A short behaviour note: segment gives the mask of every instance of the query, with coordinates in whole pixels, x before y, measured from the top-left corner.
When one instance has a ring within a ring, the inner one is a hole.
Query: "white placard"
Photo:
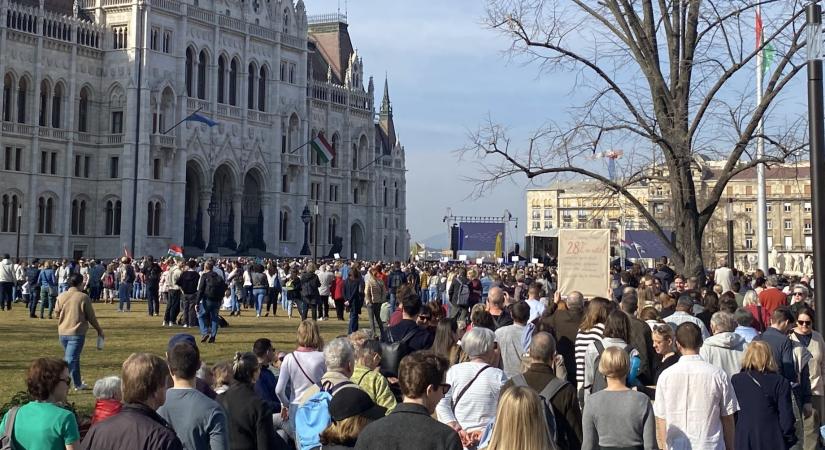
[[[358,257],[357,253],[354,253],[353,255],[353,259],[356,259],[356,261]]]
[[[578,290],[586,297],[592,297],[604,295],[608,290],[609,282],[610,230],[561,229],[559,233],[558,240],[559,244],[558,261],[558,291],[565,293]]]
[[[442,263],[446,263],[449,262],[449,257],[442,257],[441,260]]]
[[[467,255],[462,255],[464,254],[460,255],[459,256],[459,261],[467,261]]]
[[[483,258],[477,258],[476,260],[476,264],[478,265],[482,265],[483,263]]]
[[[504,262],[504,258],[497,258],[497,262],[498,264],[502,264]]]
[[[518,262],[519,260],[519,256],[512,256],[511,258],[511,262]]]
[[[532,258],[531,262],[533,263],[531,264],[537,264],[539,263],[539,259],[537,258]]]
[[[340,260],[340,255],[339,253],[335,253],[334,255],[334,259],[338,260],[339,258]]]

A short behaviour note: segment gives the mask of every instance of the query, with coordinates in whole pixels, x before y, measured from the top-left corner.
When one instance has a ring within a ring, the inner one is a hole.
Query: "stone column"
[[[209,246],[211,238],[210,232],[211,228],[211,217],[208,212],[209,205],[212,195],[211,189],[203,189],[200,194],[200,204],[202,228],[202,240]]]
[[[242,206],[243,192],[239,190],[234,190],[232,196],[232,208],[234,212],[233,233],[233,238],[237,246],[241,244]]]

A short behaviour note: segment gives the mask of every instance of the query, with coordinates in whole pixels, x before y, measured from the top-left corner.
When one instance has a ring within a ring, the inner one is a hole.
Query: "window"
[[[158,51],[159,47],[159,39],[158,41],[159,34],[159,30],[155,28],[152,28],[150,34],[150,49],[154,51]]]
[[[752,222],[748,221],[747,220],[744,224],[744,228],[746,233],[750,233],[753,231],[752,226]]]
[[[119,178],[119,157],[115,156],[109,158],[109,178]]]
[[[772,212],[772,204],[770,203],[766,203],[766,210],[768,213]]]
[[[256,85],[255,80],[256,75],[257,75],[255,66],[252,62],[248,65],[247,76],[247,102],[246,107],[249,109],[255,109],[255,102],[254,93]]]
[[[89,99],[88,97],[88,93],[85,88],[81,90],[79,102],[78,119],[78,132],[88,132]]]
[[[153,179],[158,180],[162,179],[161,178],[161,162],[160,158],[154,158],[153,160],[152,171],[152,175]]]
[[[82,155],[77,154],[79,155],[75,155],[74,168],[74,176],[77,177],[81,177],[82,171],[82,165],[83,159]]]
[[[785,250],[789,250],[793,249],[793,240],[792,236],[785,236],[784,238],[783,247]]]
[[[121,200],[110,200],[106,202],[105,221],[105,235],[109,236],[118,235],[120,234],[121,211]]]
[[[537,220],[541,218],[541,212],[536,210],[532,212],[532,218],[533,220]]]
[[[170,53],[171,37],[171,31],[164,31],[163,37],[162,48],[162,52],[167,54]]]
[[[147,236],[160,236],[161,211],[161,205],[159,201],[149,201],[147,209]]]
[[[198,56],[197,79],[197,95],[199,99],[206,100],[206,84],[207,62],[208,64],[206,51],[202,49]]]
[[[310,199],[313,200],[320,200],[321,187],[321,183],[312,182],[310,188]]]
[[[813,249],[813,245],[812,236],[809,235],[804,237],[805,246],[805,250],[807,251],[811,251]]]
[[[355,143],[352,146],[352,170],[358,170],[358,149]]]
[[[191,48],[187,48],[186,52],[185,71],[185,84],[187,96],[192,97],[193,95],[193,88],[194,56],[194,52]]]
[[[328,201],[333,202],[338,202],[339,196],[338,194],[339,190],[339,186],[337,185],[330,185],[329,188],[329,196]]]
[[[289,219],[287,211],[281,211],[279,217],[279,241],[288,241],[288,232],[289,224],[288,219]]]
[[[807,234],[811,234],[812,230],[812,223],[811,219],[805,219],[803,226],[804,233]]]
[[[221,55],[218,59],[217,80],[217,99],[218,103],[225,103],[225,88],[226,66],[225,57]]]
[[[784,226],[782,227],[786,230],[791,230],[792,228],[792,220],[786,219],[783,224]]]
[[[773,238],[772,236],[768,236],[768,239],[767,246],[769,250],[773,248]]]
[[[117,50],[126,48],[128,40],[128,27],[125,25],[121,25],[112,27],[113,43],[113,49]]]
[[[2,223],[0,229],[3,232],[17,232],[18,222],[18,213],[21,212],[22,203],[16,194],[6,194],[2,196]]]
[[[54,206],[55,202],[53,198],[49,197],[38,197],[38,213],[37,218],[38,222],[37,232],[41,234],[52,234],[54,231]]]
[[[21,171],[22,169],[23,156],[22,155],[22,148],[19,148],[7,146],[5,147],[4,160],[4,170],[15,171]]]
[[[17,123],[26,123],[26,112],[27,99],[26,95],[28,90],[28,86],[27,82],[25,78],[21,78],[18,83],[17,106]]]
[[[353,204],[358,204],[359,200],[359,193],[358,188],[355,188],[353,191]]]
[[[55,175],[57,171],[57,152],[41,151],[40,172],[42,174],[50,174]]]
[[[750,204],[746,205],[745,204],[744,211],[747,213],[752,213],[753,211],[753,206]]]
[[[337,235],[337,219],[333,217],[328,219],[327,238],[327,243],[332,245],[334,239]]]
[[[91,158],[91,156],[84,156],[84,166],[83,177],[86,178],[90,178]]]
[[[50,164],[49,173],[53,175],[57,174],[56,173],[57,163],[57,152],[51,152]]]
[[[281,154],[285,154],[287,150],[287,137],[286,130],[282,130],[281,149]]]
[[[551,220],[552,218],[552,209],[546,208],[544,210],[544,219],[547,220]]]
[[[48,152],[42,151],[41,154],[40,167],[40,171],[38,171],[42,174],[46,174],[48,171]]]
[[[48,84],[44,81],[42,81],[40,89],[40,105],[38,119],[38,125],[43,127],[47,125],[48,101],[50,93]]]
[[[282,60],[280,63],[280,68],[279,77],[280,81],[287,81],[287,75],[286,77],[287,71],[287,62]]]
[[[288,9],[284,9],[283,16],[283,25],[282,30],[284,34],[288,34],[289,32],[289,11]]]
[[[544,228],[545,230],[549,230],[552,229],[552,223],[548,221],[545,221],[544,224]]]
[[[791,203],[783,203],[783,212],[787,213],[791,212]]]
[[[54,128],[61,128],[63,92],[62,84],[58,84],[55,88],[52,99],[51,110],[51,126]]]
[[[233,59],[230,63],[229,74],[229,85],[228,100],[229,104],[233,106],[237,106],[237,94],[238,72],[238,63],[237,59]]]
[[[78,199],[72,201],[71,221],[71,235],[86,235],[86,214],[87,202],[84,200],[76,200]]]
[[[535,231],[537,231],[541,229],[541,222],[539,221],[533,221],[532,224],[532,229]]]
[[[397,182],[395,185],[394,196],[394,206],[395,208],[399,208],[400,202],[400,191],[397,186]]]
[[[6,75],[4,78],[3,90],[2,95],[2,121],[11,121],[11,103],[12,99],[11,95],[13,87],[13,81],[10,75]]]
[[[752,186],[749,185],[745,187],[745,194],[749,196],[753,194],[752,191]]]
[[[261,67],[260,69],[258,81],[258,110],[262,112],[266,111],[266,93],[267,91],[266,86],[268,73],[266,67]]]
[[[289,67],[289,83],[291,84],[295,84],[296,82],[296,64],[290,62]]]
[[[388,206],[388,190],[386,182],[386,179],[383,183],[383,206],[386,207]]]
[[[111,134],[123,134],[123,111],[113,111],[111,114]]]
[[[752,249],[753,247],[753,239],[751,238],[746,238],[745,241],[745,248],[748,249]]]
[[[767,228],[768,230],[772,230],[772,220],[767,220],[766,222]]]
[[[288,193],[289,191],[289,185],[288,174],[287,176],[286,174],[282,176],[282,187],[281,191],[284,193]]]
[[[812,210],[811,202],[805,202],[804,205],[804,212],[806,213],[810,213]]]

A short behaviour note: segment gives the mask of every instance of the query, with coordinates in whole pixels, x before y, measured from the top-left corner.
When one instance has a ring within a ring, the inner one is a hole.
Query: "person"
[[[233,379],[232,368],[232,363],[228,361],[224,361],[214,365],[212,370],[214,381],[212,386],[213,386],[217,396],[227,391]]]
[[[804,433],[813,439],[806,439],[806,443],[810,440],[816,441],[817,437],[812,437],[816,432],[823,413],[823,372],[825,368],[825,342],[820,332],[813,330],[814,311],[808,307],[799,309],[796,321],[796,325],[789,337],[791,341],[805,348],[810,354],[810,359],[807,365],[809,375],[811,395],[811,402],[815,413],[809,418],[804,418]]]
[[[180,311],[182,291],[177,282],[185,269],[185,263],[181,261],[171,265],[167,272],[165,285],[167,290],[167,294],[168,300],[166,309],[164,316],[163,326],[172,326],[177,324],[177,318]]]
[[[108,419],[93,425],[83,440],[80,449],[85,450],[126,450],[139,449],[182,450],[183,446],[172,427],[155,412],[165,402],[166,390],[170,381],[169,367],[161,357],[145,353],[133,353],[123,362],[121,375],[123,403],[121,412]]]
[[[99,338],[104,338],[103,330],[99,324],[90,297],[79,289],[83,282],[83,277],[77,273],[71,273],[69,277],[69,289],[58,296],[55,308],[58,320],[58,333],[60,342],[65,352],[64,358],[69,365],[73,384],[76,390],[84,390],[89,388],[82,381],[80,370],[80,356],[84,346],[87,329],[91,326],[95,329]]]
[[[469,293],[470,287],[466,269],[462,267],[458,271],[457,275],[453,279],[448,291],[449,311],[450,318],[454,318],[458,321],[466,320],[469,312]]]
[[[508,325],[512,325],[513,321],[507,309],[504,308],[504,300],[505,293],[500,287],[491,287],[487,296],[487,310],[493,318],[495,329],[497,329]]]
[[[608,303],[607,299],[597,297],[592,299],[588,305],[586,313],[580,325],[576,336],[575,347],[576,377],[577,385],[578,389],[582,389],[584,385],[585,361],[586,351],[593,342],[602,340],[605,323],[608,313],[607,307]]]
[[[493,427],[489,443],[485,449],[490,450],[529,449],[555,449],[549,430],[542,400],[536,392],[526,387],[515,386],[504,391],[498,403],[496,414],[496,421]]]
[[[183,298],[181,306],[183,328],[193,327],[198,325],[197,314],[196,310],[198,302],[198,287],[200,280],[200,274],[196,271],[197,263],[195,260],[189,260],[186,266],[187,268],[178,279],[177,284],[181,289]]]
[[[715,312],[711,318],[711,328],[713,335],[704,341],[700,353],[703,360],[720,368],[730,377],[740,372],[741,366],[741,362],[748,344],[742,337],[735,333],[736,323],[732,315],[725,312]]]
[[[640,367],[638,373],[638,377],[642,383],[648,383],[652,382],[653,370],[653,356],[654,352],[653,347],[651,330],[647,323],[637,317],[637,313],[639,302],[634,294],[624,294],[620,303],[620,309],[627,315],[629,327],[628,344],[638,351],[640,362]]]
[[[250,267],[250,272],[249,277],[252,284],[252,298],[254,302],[256,313],[256,317],[260,319],[268,287],[268,280],[266,276],[263,272],[263,266],[259,264],[252,264]]]
[[[283,421],[289,421],[288,427],[289,433],[293,431],[293,418],[290,414],[290,410],[294,411],[298,406],[297,402],[311,386],[318,384],[326,369],[322,349],[324,343],[316,322],[309,320],[303,320],[297,330],[297,347],[295,351],[285,357],[281,365],[280,374],[276,386],[276,394],[281,404],[281,417]]]
[[[355,366],[351,380],[362,388],[377,405],[384,407],[388,411],[392,411],[397,403],[387,379],[377,370],[380,366],[382,349],[378,340],[368,338],[365,332],[356,332],[349,336],[355,351]]]
[[[145,282],[145,289],[148,306],[148,312],[149,316],[158,316],[160,311],[159,295],[160,279],[163,271],[159,265],[154,260],[153,256],[146,256],[142,270]]]
[[[443,318],[439,320],[437,325],[433,345],[430,347],[435,354],[446,359],[450,367],[458,363],[461,355],[461,350],[458,344],[458,326],[454,319]]]
[[[116,272],[116,263],[113,262],[106,266],[105,270],[100,278],[103,291],[103,298],[105,303],[109,304],[113,303],[118,291],[116,288],[117,284],[115,270]]]
[[[394,342],[397,342],[407,338],[407,347],[410,352],[420,350],[428,349],[432,346],[434,338],[433,334],[427,329],[419,327],[416,321],[422,310],[422,305],[420,300],[413,290],[407,286],[403,286],[396,291],[396,299],[400,302],[402,309],[402,318],[398,324],[389,328],[388,332]]]
[[[675,342],[673,329],[668,324],[661,324],[653,328],[652,336],[654,348],[659,358],[654,370],[653,379],[653,385],[657,384],[659,378],[663,372],[677,362],[681,355],[675,350]]]
[[[747,347],[742,364],[742,371],[732,376],[731,382],[741,409],[736,418],[735,446],[736,450],[789,449],[798,441],[795,433],[790,382],[777,373],[777,366],[770,348],[765,342],[756,341]]]
[[[445,383],[445,375],[448,369],[447,360],[428,351],[419,351],[406,356],[401,361],[399,368],[399,384],[404,401],[397,405],[395,409],[385,417],[367,425],[359,435],[355,448],[363,450],[381,449],[390,450],[413,450],[428,449],[463,450],[462,442],[455,430],[431,417],[435,411],[436,407],[451,387]]]
[[[272,450],[286,450],[290,447],[275,431],[271,413],[265,404],[256,394],[253,387],[260,371],[260,366],[254,354],[250,352],[244,353],[236,352],[232,362],[233,382],[227,391],[218,396],[218,401],[222,406],[227,418],[227,424],[229,431],[229,448],[233,450],[263,449]]]
[[[232,261],[232,269],[227,276],[226,281],[230,288],[230,316],[241,315],[240,303],[239,299],[243,297],[244,270],[240,260]]]
[[[553,396],[542,400],[549,403],[552,408],[555,419],[555,443],[559,450],[573,450],[581,447],[582,439],[582,414],[579,406],[575,384],[566,382],[557,378],[554,372],[554,364],[556,353],[556,341],[548,332],[540,332],[533,336],[529,350],[529,364],[523,374],[517,375],[506,382],[502,390],[507,392],[513,385],[526,386],[541,394],[552,383],[559,386]]]
[[[218,311],[226,288],[226,284],[222,276],[213,270],[214,262],[210,260],[204,263],[204,270],[200,277],[198,286],[197,297],[200,301],[197,314],[199,327],[201,336],[201,342],[215,343],[219,327]]]
[[[400,267],[400,262],[396,261],[393,265],[392,269],[388,276],[386,285],[389,293],[389,306],[391,312],[395,311],[398,303],[398,300],[396,296],[398,288],[406,284],[406,276]]]
[[[13,291],[16,281],[14,266],[9,254],[3,254],[3,258],[0,262],[0,310],[6,310],[10,311],[14,300],[13,297]]]
[[[703,310],[695,315],[696,318],[700,319],[707,329],[710,330],[711,328],[710,322],[713,315],[720,310],[720,299],[718,294],[713,291],[709,291],[704,294],[702,301]]]
[[[802,309],[806,308],[810,308],[809,301],[809,288],[804,284],[798,283],[793,285],[790,297],[791,302],[790,309],[794,316],[797,316]]]
[[[345,282],[340,271],[336,270],[334,273],[334,278],[330,288],[331,296],[335,305],[336,317],[337,321],[343,321],[345,320],[344,316],[346,304],[346,300],[344,294]]]
[[[91,420],[91,425],[109,418],[120,412],[122,406],[121,381],[118,376],[107,376],[96,381],[93,388],[93,395],[95,398],[95,404]]]
[[[348,335],[358,330],[358,323],[362,308],[364,305],[364,300],[365,284],[362,276],[359,270],[350,270],[344,283],[343,290],[344,304],[349,306],[349,312]]]
[[[605,348],[598,366],[599,372],[606,377],[607,384],[606,388],[589,396],[583,412],[582,426],[583,436],[581,450],[596,450],[606,448],[627,448],[653,450],[657,448],[655,429],[655,419],[649,399],[645,394],[630,389],[625,385],[625,380],[630,370],[630,360],[627,353],[616,347]]]
[[[339,450],[354,449],[359,435],[368,424],[385,416],[386,409],[374,403],[368,394],[359,389],[342,389],[338,394],[333,396],[329,403],[329,410],[331,421],[330,425],[320,434],[321,450]]]
[[[384,332],[383,323],[380,316],[381,305],[386,302],[387,293],[385,285],[378,276],[380,271],[380,265],[373,265],[369,271],[369,279],[365,281],[364,298],[365,303],[369,312],[371,329],[374,336],[383,336]],[[378,332],[376,335],[376,328]]]
[[[756,329],[752,327],[754,319],[753,315],[746,308],[738,308],[734,313],[734,320],[736,321],[737,325],[734,332],[745,340],[746,343],[750,343],[753,339],[759,335],[759,333]]]
[[[314,383],[305,390],[302,395],[298,397],[297,402],[300,405],[315,394],[323,390],[330,393],[333,397],[343,388],[359,388],[361,387],[351,381],[355,366],[355,356],[354,349],[348,337],[338,337],[326,344],[323,349],[324,363],[326,370],[317,383]]]
[[[48,318],[52,319],[54,306],[57,294],[57,284],[53,262],[51,261],[46,261],[38,277],[37,284],[40,288],[41,297],[40,298],[41,303],[40,310],[40,319],[44,319],[44,309],[48,307]]]
[[[316,273],[319,279],[318,314],[321,321],[329,320],[329,299],[332,293],[332,289],[335,278],[334,273],[330,271],[327,265],[323,263],[317,273]]]
[[[195,450],[225,450],[229,448],[227,422],[225,413],[219,404],[195,389],[197,371],[201,365],[200,354],[197,347],[187,342],[178,342],[167,353],[167,359],[174,386],[167,390],[165,402],[158,410],[158,414],[170,424],[185,448]]]
[[[677,299],[676,311],[668,317],[664,319],[674,330],[681,324],[687,322],[694,323],[699,327],[702,334],[702,340],[707,339],[710,335],[707,328],[701,320],[690,313],[693,311],[694,302],[689,294],[683,294]]]
[[[462,348],[471,360],[451,367],[447,373],[447,382],[451,387],[436,408],[438,419],[454,429],[457,433],[466,435],[482,430],[495,418],[497,398],[506,379],[504,372],[491,364],[496,357],[495,336],[493,331],[485,328],[477,327],[463,336],[461,343]],[[465,437],[465,446],[469,441]]]
[[[117,275],[119,284],[118,293],[119,299],[118,308],[118,312],[130,312],[133,285],[136,280],[136,272],[132,266],[130,257],[123,256],[120,261],[120,265],[117,270]]]
[[[715,270],[714,275],[714,282],[721,286],[723,292],[727,292],[732,291],[732,287],[734,280],[734,275],[732,269],[728,267],[727,260],[721,262],[720,266]]]
[[[318,316],[318,311],[320,304],[319,293],[320,281],[316,273],[316,267],[314,263],[308,263],[304,271],[300,276],[301,294],[301,301],[298,305],[302,320],[306,320],[308,309],[311,314],[312,320],[317,320]]]
[[[766,330],[770,325],[770,313],[761,305],[759,296],[756,291],[750,290],[745,293],[743,300],[743,308],[750,312],[753,315],[754,319],[751,327],[755,328],[760,333]]]
[[[511,306],[511,313],[514,323],[510,325],[495,330],[495,335],[501,355],[502,368],[508,380],[522,372],[523,358],[525,354],[524,341],[525,328],[531,313],[531,307],[525,302],[520,301]]]
[[[778,287],[778,277],[775,275],[770,275],[765,279],[766,288],[759,293],[758,295],[761,306],[766,310],[766,314],[770,316],[778,307],[787,305],[787,296]]]
[[[661,374],[657,382],[654,406],[654,413],[656,417],[657,439],[659,448],[721,450],[734,448],[734,415],[740,408],[728,376],[719,368],[702,360],[699,351],[702,344],[702,329],[694,322],[686,322],[679,325],[675,331],[677,347],[681,355],[680,360]]]
[[[282,291],[282,288],[279,273],[276,266],[272,261],[267,266],[265,273],[267,280],[267,299],[265,316],[268,317],[271,309],[273,317],[277,317],[277,307],[280,302],[279,297]]]
[[[17,409],[10,438],[13,448],[22,449],[59,449],[74,450],[79,442],[79,430],[77,421],[71,410],[59,406],[66,402],[69,388],[69,367],[65,361],[54,358],[37,358],[31,362],[26,373],[27,393],[33,400]],[[0,430],[5,430],[9,416],[8,411],[0,422]]]
[[[259,374],[254,387],[256,393],[270,410],[272,414],[279,413],[281,409],[281,405],[276,394],[277,378],[274,373],[270,370],[270,365],[272,364],[275,357],[274,349],[270,339],[264,338],[259,338],[253,344],[252,351],[258,360],[260,367]]]
[[[584,297],[579,291],[573,291],[567,294],[566,300],[562,300],[561,293],[557,291],[556,297],[561,301],[565,301],[567,308],[566,310],[557,309],[550,318],[548,324],[556,331],[557,345],[558,345],[557,352],[562,356],[568,374],[566,379],[575,385],[576,381],[576,371],[572,370],[576,365],[576,358],[575,345],[579,327],[584,317]]]
[[[605,348],[618,347],[629,353],[629,358],[639,358],[639,352],[629,344],[630,325],[626,313],[615,310],[608,315],[605,325],[603,339],[592,343],[587,349],[585,357],[584,392],[585,399],[593,393],[606,386],[602,381],[606,381],[596,374],[598,367],[598,361]],[[639,371],[638,367],[631,366],[626,382],[630,386],[636,385]]]

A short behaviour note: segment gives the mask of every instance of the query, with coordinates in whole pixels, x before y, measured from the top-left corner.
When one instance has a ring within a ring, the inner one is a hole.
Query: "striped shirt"
[[[579,329],[576,337],[575,344],[576,379],[579,386],[581,387],[584,381],[585,363],[585,354],[590,344],[598,340],[601,342],[604,330],[604,323],[599,323],[589,330],[583,330]]]
[[[446,375],[446,382],[452,386],[447,394],[439,403],[436,408],[438,420],[446,424],[457,421],[464,430],[473,430],[486,427],[495,418],[497,404],[501,387],[506,381],[506,376],[502,370],[492,367],[485,369],[465,392],[453,410],[452,405],[458,395],[486,364],[477,362],[468,362],[458,364],[450,368]]]

